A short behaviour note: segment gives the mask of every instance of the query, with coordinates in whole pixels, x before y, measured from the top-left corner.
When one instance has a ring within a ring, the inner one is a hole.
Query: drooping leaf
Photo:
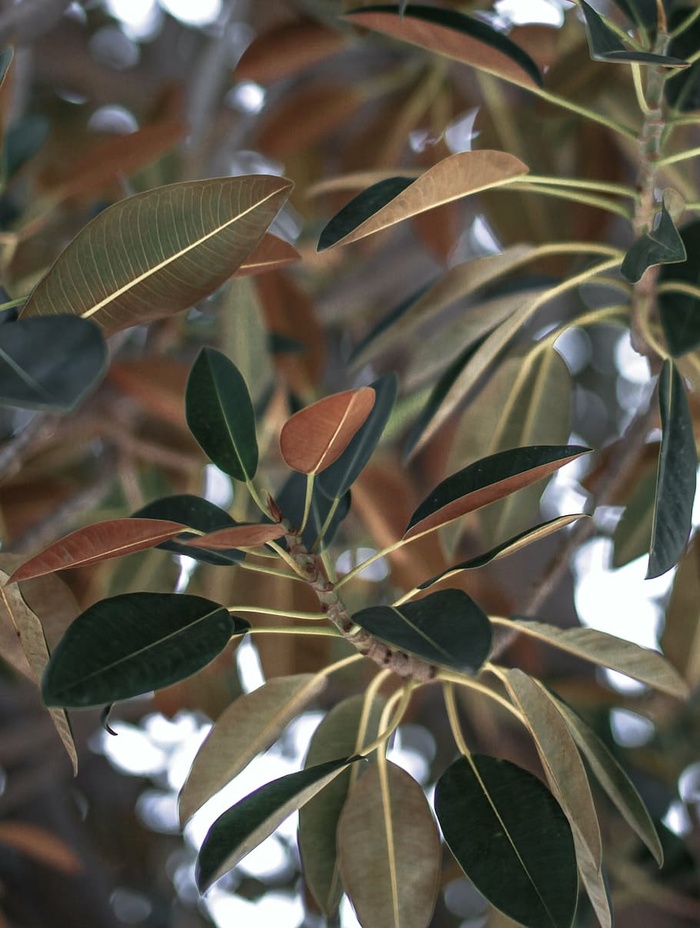
[[[275,498],[284,517],[295,527],[300,526],[304,511],[307,482],[305,475],[293,472]],[[309,517],[301,539],[306,547],[312,549],[321,530],[326,524],[335,501],[323,493],[318,480],[314,483]],[[324,533],[323,546],[329,545],[338,529],[350,510],[351,494],[348,490],[340,499]]]
[[[516,668],[506,671],[506,686],[515,705],[519,708],[532,735],[549,784],[570,823],[576,847],[584,846],[599,870],[602,858],[602,845],[599,825],[587,775],[575,743],[559,711],[542,687],[524,672]]]
[[[275,523],[264,523],[254,524],[242,523],[230,528],[226,528],[181,543],[186,549],[192,545],[206,549],[227,551],[233,548],[242,548],[256,547],[284,536],[284,527]]]
[[[497,619],[492,620],[509,628],[536,638],[576,656],[627,675],[656,689],[682,699],[688,696],[688,686],[659,652],[643,648],[633,643],[594,629],[578,627],[564,629],[532,620],[519,618],[511,620]]]
[[[428,663],[438,664],[468,674],[474,674],[486,659],[490,650],[492,634],[490,622],[481,608],[463,590],[447,589],[432,593],[421,599],[405,603],[399,606],[374,606],[363,609],[353,614],[353,621],[376,637],[400,650],[417,656]]]
[[[656,829],[645,805],[634,785],[622,767],[594,731],[565,703],[548,692],[549,697],[562,715],[569,730],[600,784],[625,819],[646,845],[661,868],[663,864],[663,850]]]
[[[133,518],[163,519],[181,523],[204,534],[213,533],[221,529],[236,527],[238,523],[224,510],[205,499],[191,494],[181,494],[161,498],[150,503],[133,513]],[[186,555],[204,563],[226,566],[244,559],[244,552],[235,549],[213,552],[194,546],[193,537],[188,540],[186,546],[183,542],[174,540],[161,543],[158,547],[177,554]],[[185,530],[183,537],[187,535]]]
[[[104,705],[162,688],[190,676],[207,664],[222,651],[232,636],[244,633],[249,626],[244,620],[230,615],[225,607],[204,598],[187,594],[127,593],[99,601],[81,614],[69,628],[52,655],[43,677],[43,696],[47,705],[78,708]]]
[[[293,469],[304,474],[317,474],[325,470],[340,457],[370,414],[375,402],[375,391],[370,387],[364,387],[357,390],[350,390],[328,396],[295,413],[284,425],[280,434],[280,448],[283,459]]]
[[[304,879],[319,906],[326,916],[330,917],[337,911],[343,890],[337,859],[337,837],[338,823],[352,782],[358,774],[363,775],[363,766],[355,766],[343,772],[320,793],[303,806],[299,813],[299,848],[303,865]],[[381,696],[374,699],[363,725],[364,696],[353,696],[336,705],[323,719],[312,737],[304,768],[319,764],[340,756],[351,756],[360,752],[363,746],[371,743],[378,736],[381,713],[386,701]]]
[[[179,812],[181,826],[210,798],[246,767],[257,755],[268,748],[278,738],[285,726],[305,708],[325,687],[327,679],[311,674],[298,674],[291,676],[273,678],[252,692],[238,697],[220,716],[199,749],[179,798]]]
[[[472,194],[504,185],[527,173],[528,169],[520,160],[504,152],[485,150],[478,150],[452,154],[427,170],[418,179],[398,178],[382,181],[355,197],[324,228],[319,241],[319,251],[341,244],[348,244],[388,228],[415,215]]]
[[[535,63],[525,51],[502,33],[482,21],[451,10],[412,3],[402,16],[395,5],[386,4],[364,7],[348,12],[345,17],[355,24],[380,32],[456,60],[524,87],[542,86],[542,77]]]
[[[482,554],[450,567],[420,584],[418,589],[426,589],[443,579],[463,571],[482,567],[493,561],[513,554],[525,547],[583,518],[589,518],[586,513],[576,513],[555,518],[542,523],[530,529],[524,531]]]
[[[656,489],[656,494],[647,579],[661,576],[676,564],[686,545],[691,531],[698,462],[692,421],[685,392],[683,380],[673,361],[666,359],[659,380],[659,400],[662,428],[662,435]]]
[[[611,62],[633,62],[657,66],[680,67],[687,67],[687,63],[683,60],[664,55],[655,54],[626,48],[618,36],[610,27],[603,16],[598,13],[584,0],[578,0],[585,17],[591,56],[594,60],[599,60]]]
[[[265,233],[259,243],[243,262],[235,273],[236,278],[260,274],[283,267],[301,260],[300,254],[290,243],[270,233]]]
[[[336,777],[351,763],[361,759],[357,756],[330,761],[274,780],[257,789],[221,815],[211,827],[201,847],[197,864],[196,879],[201,893],[221,876],[233,867],[268,836],[293,812],[301,807]]]
[[[536,446],[528,448],[518,448],[500,452],[469,465],[441,482],[418,507],[410,519],[404,537],[409,538],[429,532],[483,506],[547,476],[589,450],[580,446]]]
[[[675,578],[670,600],[666,608],[661,644],[663,651],[667,658],[686,680],[692,690],[700,684],[700,537],[696,534],[687,551],[681,559]]]
[[[679,292],[662,291],[658,295],[659,313],[667,343],[673,356],[677,357],[696,348],[700,343],[700,299],[692,295]],[[681,228],[679,232],[688,256],[685,262],[671,266],[662,266],[659,275],[659,284],[675,282],[696,286],[700,286],[700,220],[696,220]]]
[[[629,282],[636,282],[640,280],[647,268],[655,265],[680,263],[686,261],[687,256],[684,243],[664,203],[662,203],[661,210],[657,213],[658,219],[655,223],[655,227],[636,241],[626,254],[621,267],[621,273]]]
[[[255,416],[247,387],[238,369],[224,354],[211,348],[203,348],[194,363],[188,381],[186,395],[186,415],[188,425],[194,437],[214,464],[227,474],[242,482],[254,478],[258,463],[258,448],[255,427]]]
[[[323,493],[331,499],[343,497],[353,484],[368,462],[379,442],[395,403],[398,390],[398,377],[393,373],[389,373],[370,384],[375,394],[375,402],[370,414],[341,455],[332,465],[319,476],[317,483]]]
[[[101,332],[93,322],[66,315],[49,318],[23,319],[0,327],[0,403],[34,409],[52,409],[68,412],[75,409],[102,378],[107,368],[107,349]]]
[[[656,491],[656,466],[643,473],[633,490],[633,494],[626,506],[613,534],[614,548],[612,566],[617,569],[625,565],[649,552]]]
[[[473,755],[470,759],[462,758],[453,763],[438,780],[435,796],[435,810],[447,844],[465,873],[483,895],[498,909],[527,928],[570,928],[576,911],[578,878],[573,838],[567,819],[553,795],[537,777],[509,762],[482,755]]]
[[[219,312],[219,348],[235,366],[246,384],[254,410],[263,408],[272,392],[274,380],[274,370],[268,329],[255,281],[235,277],[226,287]]]
[[[82,566],[154,547],[186,530],[186,526],[176,522],[138,518],[110,520],[93,524],[77,530],[50,545],[44,550],[27,561],[15,571],[10,580],[14,582],[40,576],[64,569]]]
[[[343,809],[338,828],[338,852],[343,883],[356,911],[360,924],[381,928],[428,928],[438,894],[441,862],[438,830],[423,789],[409,774],[391,762],[373,765],[354,787]]]
[[[0,617],[11,625],[18,640],[27,663],[33,681],[39,686],[50,655],[43,627],[39,618],[26,602],[19,586],[10,580],[6,572],[0,568]],[[71,761],[74,773],[77,773],[78,765],[77,752],[69,720],[63,709],[49,709],[52,721]]]
[[[255,175],[184,182],[151,190],[122,200],[102,212],[80,232],[59,256],[33,292],[22,313],[22,318],[70,313],[95,322],[108,333],[188,308],[216,289],[235,272],[257,245],[291,190],[290,182],[275,176]]]
[[[302,19],[276,27],[258,37],[249,45],[235,69],[235,78],[240,81],[253,81],[264,84],[293,76],[334,54],[342,48],[345,40],[343,34],[311,19]]]

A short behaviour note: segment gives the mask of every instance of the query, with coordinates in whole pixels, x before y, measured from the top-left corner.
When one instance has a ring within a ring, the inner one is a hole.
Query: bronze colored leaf
[[[241,524],[234,527],[227,528],[191,539],[182,542],[183,545],[191,545],[195,547],[216,550],[228,550],[241,547],[256,547],[268,541],[274,540],[284,535],[284,528],[277,524]]]
[[[61,839],[44,828],[30,823],[17,821],[2,821],[0,825],[0,843],[13,848],[40,863],[67,874],[79,873],[82,869],[82,864],[73,850]]]
[[[341,32],[332,30],[316,21],[305,19],[292,23],[286,23],[260,36],[247,49],[235,69],[234,76],[238,81],[253,81],[264,84],[290,77],[333,55],[344,46],[344,38]]]
[[[288,242],[270,233],[266,233],[260,242],[246,259],[236,272],[234,277],[241,277],[259,274],[278,269],[287,265],[301,260],[301,256],[295,248]]]

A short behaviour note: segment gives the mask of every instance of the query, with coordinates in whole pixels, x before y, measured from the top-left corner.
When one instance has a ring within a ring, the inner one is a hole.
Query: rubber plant
[[[207,458],[249,497],[248,519],[239,521],[203,497],[187,494],[163,496],[130,515],[81,527],[30,558],[9,576],[3,591],[31,667],[69,751],[73,750],[66,710],[102,707],[168,686],[201,670],[230,644],[250,635],[324,636],[340,647],[338,659],[314,672],[274,678],[230,703],[200,748],[179,799],[182,824],[280,735],[287,723],[315,701],[335,673],[361,661],[375,668],[364,689],[332,706],[313,737],[304,769],[261,785],[216,820],[200,850],[196,880],[203,893],[297,809],[304,878],[321,912],[333,919],[345,890],[364,928],[429,925],[439,890],[442,836],[459,866],[492,905],[518,924],[534,928],[566,928],[575,922],[580,883],[601,926],[613,924],[600,829],[589,773],[661,865],[661,841],[635,786],[593,730],[556,692],[506,658],[515,638],[530,639],[630,677],[677,700],[687,697],[688,684],[660,654],[591,628],[561,628],[536,618],[546,589],[510,617],[487,613],[459,582],[468,574],[565,530],[556,573],[594,528],[585,513],[567,514],[502,535],[509,509],[531,487],[592,452],[580,444],[513,443],[511,426],[492,438],[488,452],[437,481],[395,537],[356,566],[338,573],[333,539],[342,535],[354,488],[394,417],[400,381],[395,373],[315,399],[288,415],[274,444],[264,434],[244,375],[226,354],[206,345],[191,366],[185,397],[186,424]],[[445,59],[479,75],[489,89],[503,82],[604,130],[637,155],[637,184],[537,174],[513,153],[488,149],[452,153],[419,174],[381,171],[333,182],[358,191],[319,234],[319,251],[341,248],[468,197],[498,190],[501,197],[551,196],[616,214],[621,244],[553,239],[537,245],[512,244],[501,254],[458,264],[372,328],[355,348],[356,365],[376,358],[430,319],[451,343],[451,357],[434,374],[429,394],[410,431],[405,456],[415,456],[476,393],[506,376],[508,414],[554,365],[552,344],[568,329],[609,323],[628,328],[637,351],[648,358],[657,389],[661,428],[647,576],[656,577],[676,566],[690,537],[697,457],[686,386],[698,378],[697,188],[682,168],[699,150],[676,147],[677,129],[699,122],[694,106],[700,63],[700,10],[683,2],[616,0],[619,15],[608,19],[580,0],[592,59],[625,74],[639,111],[622,119],[555,94],[528,52],[484,19],[436,5],[380,4],[346,10],[341,21],[370,43],[380,36],[416,47],[445,80]],[[267,232],[292,185],[280,177],[258,175],[178,183],[123,199],[100,214],[68,245],[31,293],[18,319],[0,330],[6,402],[39,406],[56,401],[55,373],[34,369],[37,340],[68,339],[60,350],[93,360],[70,370],[70,409],[105,371],[104,335],[193,305],[247,266],[285,264],[290,254]],[[22,599],[21,585],[37,577],[157,547],[235,572],[250,571],[313,590],[316,610],[282,610],[290,625],[279,625],[277,611],[256,603],[222,603],[191,593],[127,592],[104,598],[78,616],[49,656],[40,621]],[[489,505],[501,515],[493,546],[405,585],[379,601],[357,602],[365,569],[425,541],[439,546],[456,525]],[[386,757],[387,746],[414,701],[429,688],[441,690],[457,757],[438,776],[432,808],[421,785]],[[541,777],[508,760],[470,750],[459,709],[463,695],[495,703],[526,730],[539,757]],[[638,409],[599,506],[615,496],[641,443],[657,413]],[[459,339],[441,309],[508,278],[516,281],[507,300],[478,303]],[[529,324],[558,299],[597,285],[605,289],[605,301],[548,317],[548,326],[535,332]],[[565,276],[533,288],[516,274],[542,258],[577,259]]]

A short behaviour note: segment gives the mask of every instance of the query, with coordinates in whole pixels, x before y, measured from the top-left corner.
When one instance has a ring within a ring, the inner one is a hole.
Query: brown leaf
[[[159,419],[188,432],[183,401],[190,365],[180,360],[172,358],[150,356],[142,358],[116,360],[111,364],[107,377],[121,392],[134,399],[147,410]]]
[[[16,582],[60,570],[85,565],[151,548],[188,530],[186,525],[164,520],[125,518],[106,521],[84,527],[60,539],[29,560],[14,572],[9,582]]]
[[[243,524],[220,530],[181,542],[185,545],[214,550],[227,550],[242,547],[255,547],[284,536],[284,529],[280,524]]]
[[[332,30],[316,21],[304,19],[293,23],[286,23],[260,36],[247,49],[235,69],[234,76],[238,81],[253,81],[264,84],[292,76],[333,55],[345,45],[342,33]]]
[[[239,268],[233,277],[240,277],[258,274],[277,269],[301,260],[300,254],[291,244],[267,232],[253,251]]]
[[[356,390],[349,390],[326,397],[294,414],[283,426],[280,436],[280,448],[283,459],[293,469],[306,474],[319,474],[338,459],[371,412],[375,401],[375,392],[370,386]]]
[[[30,823],[14,821],[2,821],[0,825],[0,843],[7,845],[40,863],[67,874],[74,874],[82,871],[82,865],[76,854],[64,841],[42,827]]]

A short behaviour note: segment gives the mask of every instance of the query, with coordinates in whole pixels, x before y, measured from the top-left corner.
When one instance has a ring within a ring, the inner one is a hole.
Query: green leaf
[[[637,485],[632,488],[633,495],[627,504],[620,520],[616,526],[613,536],[614,547],[612,565],[616,570],[649,552],[656,490],[656,467],[650,467],[637,482]]]
[[[636,282],[640,280],[647,268],[655,265],[680,263],[686,261],[687,256],[684,243],[663,202],[660,210],[656,215],[653,229],[637,240],[627,252],[621,266],[621,273],[629,282]]]
[[[504,497],[547,476],[589,450],[580,446],[534,446],[503,451],[480,460],[466,467],[442,481],[419,506],[410,518],[404,537],[408,538],[427,533],[487,504]]]
[[[350,764],[362,758],[351,757],[331,761],[274,780],[257,789],[221,815],[212,825],[203,842],[197,863],[196,878],[201,893],[221,876],[234,867],[251,851],[267,837],[290,815],[302,806],[327,785]]]
[[[187,423],[194,437],[214,464],[227,474],[241,481],[249,481],[254,477],[258,463],[258,450],[255,427],[255,415],[246,384],[235,365],[223,354],[211,348],[202,348],[190,372],[186,393],[186,413]]]
[[[659,652],[643,648],[633,643],[591,628],[574,627],[565,629],[527,619],[492,619],[498,624],[538,639],[576,656],[627,675],[654,688],[681,699],[687,698],[688,693],[687,685]]]
[[[300,525],[303,517],[307,484],[306,476],[298,473],[293,473],[276,496],[276,501],[284,517],[295,527]],[[332,499],[324,494],[317,478],[314,484],[310,511],[306,526],[302,534],[302,541],[309,550],[313,547],[322,528],[325,524],[334,503]],[[348,514],[351,506],[351,494],[348,490],[340,499],[323,537],[323,546],[329,545],[342,522]]]
[[[102,378],[107,368],[107,347],[99,329],[94,323],[67,315],[43,319],[23,319],[0,326],[0,403],[26,408],[71,411],[79,405]]]
[[[584,0],[579,0],[586,22],[591,58],[597,60],[612,62],[635,62],[641,64],[648,64],[656,66],[687,67],[687,63],[683,60],[664,55],[660,55],[626,48],[617,35],[610,27],[604,17],[599,14]]]
[[[271,679],[254,691],[238,697],[219,717],[199,749],[179,797],[179,812],[181,826],[210,798],[236,776],[259,754],[275,742],[286,725],[302,711],[325,687],[327,679],[313,674],[298,674]]]
[[[170,520],[181,523],[204,534],[208,534],[222,529],[235,527],[238,523],[224,510],[205,499],[191,494],[181,494],[161,498],[150,503],[133,513],[133,517]],[[214,565],[229,566],[244,559],[245,553],[236,549],[214,552],[173,540],[162,543],[156,547]],[[188,532],[183,532],[183,536],[188,536]]]
[[[600,784],[625,819],[649,849],[661,868],[663,864],[663,850],[656,830],[648,811],[635,787],[620,764],[593,730],[565,703],[549,692],[549,697],[562,715],[569,730]]]
[[[72,623],[54,651],[43,678],[43,697],[48,706],[77,707],[99,706],[160,689],[190,676],[214,659],[226,646],[231,636],[243,634],[249,627],[248,622],[230,615],[225,607],[201,597],[182,594],[145,593],[128,593],[105,599],[91,606]]]
[[[666,657],[682,674],[692,690],[700,685],[700,535],[696,534],[687,551],[681,559],[675,578],[670,600],[666,608],[661,646]]]
[[[451,10],[413,3],[402,17],[394,5],[382,4],[349,11],[344,16],[355,24],[383,33],[472,66],[521,86],[530,87],[543,86],[542,77],[536,64],[520,46],[483,21]]]
[[[299,813],[299,845],[305,881],[323,913],[329,918],[337,911],[343,891],[337,859],[337,836],[338,824],[351,784],[358,775],[362,775],[363,767],[357,766],[344,771],[320,793],[303,806]],[[378,736],[381,713],[386,701],[380,696],[373,700],[363,726],[364,696],[354,696],[336,705],[323,719],[313,735],[304,766],[308,768],[340,756],[351,756],[361,751],[363,745],[369,744]]]
[[[692,295],[678,292],[665,292],[661,291],[658,296],[659,314],[666,339],[672,355],[677,357],[700,346],[700,299]],[[681,264],[660,267],[659,284],[674,282],[700,287],[700,218],[684,226],[679,232],[688,256],[686,261]]]
[[[438,894],[441,865],[440,842],[437,828],[423,789],[407,772],[387,760],[380,765],[375,763],[353,789],[344,808],[338,827],[338,852],[343,882],[361,924],[378,928],[428,928]]]
[[[184,182],[150,190],[127,198],[102,211],[69,244],[35,288],[22,313],[23,318],[68,313],[94,320],[108,333],[186,309],[217,289],[234,273],[259,242],[290,193],[291,182],[276,176],[255,175]]]
[[[324,494],[331,499],[341,498],[347,492],[365,467],[379,442],[395,403],[398,390],[398,377],[390,372],[369,385],[375,390],[375,402],[370,414],[338,460],[320,474],[316,482]]]
[[[657,0],[612,0],[628,17],[632,21],[645,28],[654,29],[657,24]]]
[[[447,844],[465,873],[483,895],[499,910],[527,928],[569,928],[573,921],[577,901],[578,877],[573,838],[567,819],[554,797],[537,777],[509,762],[482,755],[472,755],[471,759],[461,758],[452,764],[438,780],[435,796],[436,813]]]
[[[527,173],[528,169],[518,158],[504,152],[487,150],[475,150],[450,155],[425,171],[417,179],[405,178],[393,178],[381,181],[353,198],[327,225],[321,234],[317,250],[321,251],[339,244],[348,244],[389,228],[418,214],[472,194],[504,185]]]
[[[463,591],[456,589],[446,589],[430,594],[424,598],[397,606],[373,606],[352,614],[353,621],[376,637],[400,650],[417,656],[423,660],[469,674],[474,674],[487,658],[491,645],[492,634],[490,622],[481,608]]]
[[[480,555],[450,567],[420,584],[417,589],[426,589],[441,580],[463,571],[482,567],[494,560],[511,555],[525,547],[583,518],[588,518],[587,514],[578,513],[558,517],[540,524],[524,531]]]
[[[567,817],[571,826],[576,847],[582,844],[599,870],[602,858],[602,846],[599,825],[587,775],[575,743],[560,713],[542,686],[518,668],[506,671],[505,683],[514,704],[521,712],[533,738],[549,785]]]
[[[647,579],[661,576],[676,564],[687,543],[692,525],[692,511],[696,487],[697,457],[692,421],[689,410],[683,380],[674,363],[666,359],[659,380],[659,400],[662,428],[662,436],[656,487],[656,494]]]

